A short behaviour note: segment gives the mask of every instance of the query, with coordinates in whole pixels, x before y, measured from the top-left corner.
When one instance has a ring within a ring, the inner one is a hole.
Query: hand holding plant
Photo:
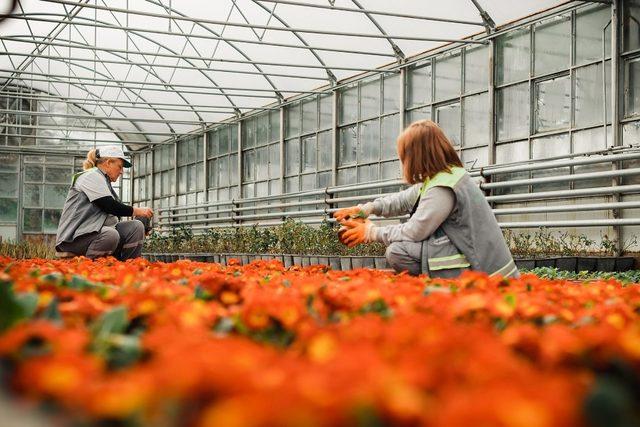
[[[364,212],[360,206],[351,206],[353,207],[344,208],[337,211],[333,213],[333,216],[338,222],[343,223],[343,221],[356,218],[360,218],[364,219],[368,216],[366,212]]]
[[[343,227],[339,233],[339,237],[341,242],[351,248],[362,243],[367,243],[371,241],[370,235],[372,227],[374,227],[372,222],[368,220],[358,221],[354,220],[343,221]]]

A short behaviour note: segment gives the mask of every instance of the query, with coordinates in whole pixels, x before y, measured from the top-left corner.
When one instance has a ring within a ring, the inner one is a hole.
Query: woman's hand
[[[333,217],[339,222],[341,223],[346,220],[350,218],[361,217],[366,218],[368,215],[362,210],[360,206],[353,206],[346,208],[340,209],[333,213]]]
[[[136,217],[145,217],[149,218],[153,216],[154,214],[152,209],[147,207],[134,207],[133,210],[133,216]]]
[[[370,240],[369,235],[372,227],[374,227],[372,222],[368,220],[360,221],[349,220],[342,223],[348,228],[348,229],[341,234],[341,241],[350,248],[362,243],[368,243]]]

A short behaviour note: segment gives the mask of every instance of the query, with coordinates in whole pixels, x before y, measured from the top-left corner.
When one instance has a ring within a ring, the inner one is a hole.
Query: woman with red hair
[[[396,271],[407,271],[413,275],[426,273],[433,277],[455,277],[468,268],[506,277],[518,277],[519,273],[493,213],[482,192],[465,170],[454,148],[438,125],[428,119],[412,123],[397,138],[397,147],[404,179],[411,187],[398,193],[378,198],[372,202],[338,210],[333,216],[348,229],[342,234],[342,240],[351,247],[361,243],[378,241],[387,244],[386,259]],[[367,219],[363,222],[352,220],[355,216],[366,217],[372,214],[385,217],[410,214],[410,219],[406,223],[384,226],[377,226]]]

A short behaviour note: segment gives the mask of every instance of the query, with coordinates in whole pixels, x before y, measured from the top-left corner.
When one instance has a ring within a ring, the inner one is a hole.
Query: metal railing
[[[640,146],[623,146],[600,151],[562,156],[550,159],[527,161],[487,167],[470,171],[471,176],[478,180],[480,188],[484,190],[496,216],[554,213],[569,213],[593,211],[611,211],[640,208],[640,200],[636,201],[593,203],[575,203],[578,199],[601,196],[640,194],[640,184],[628,184],[544,191],[536,191],[535,185],[582,182],[592,180],[640,176],[640,167],[612,168],[624,161],[640,160]],[[338,207],[368,201],[383,194],[385,190],[406,186],[400,179],[360,184],[329,187],[302,192],[191,205],[183,205],[158,209],[159,219],[157,224],[159,231],[167,231],[176,226],[188,225],[195,231],[225,227],[278,225],[286,219],[294,219],[310,224],[332,221],[331,215]],[[622,218],[594,219],[581,220],[544,220],[499,222],[502,228],[571,227],[640,225],[640,218]],[[611,165],[611,170],[509,180],[508,174],[570,168],[598,164]],[[568,200],[566,205],[505,207],[495,206],[503,203],[541,201]],[[494,194],[496,190],[526,187],[527,192],[510,194]],[[405,215],[384,220],[401,220],[409,217]],[[374,190],[375,194],[360,194]]]

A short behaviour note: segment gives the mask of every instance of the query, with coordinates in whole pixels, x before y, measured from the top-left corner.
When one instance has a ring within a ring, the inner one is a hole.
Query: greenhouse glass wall
[[[430,21],[428,8],[400,1],[397,10],[383,2],[315,2],[257,1],[229,2],[226,21],[196,13],[197,7],[150,1],[109,3],[53,1],[43,2],[59,9],[57,15],[31,11],[27,1],[0,26],[3,48],[7,50],[0,79],[2,105],[0,231],[3,238],[17,239],[54,234],[71,172],[79,168],[87,148],[115,142],[123,144],[132,155],[133,168],[117,185],[123,201],[154,208],[159,230],[186,223],[196,231],[231,225],[273,224],[291,216],[313,224],[323,220],[331,210],[402,186],[395,142],[399,131],[415,120],[430,119],[442,126],[469,171],[480,180],[502,227],[525,231],[547,226],[583,233],[595,239],[613,235],[622,243],[640,232],[640,0],[556,2],[485,2],[456,2]],[[11,30],[25,21],[50,26],[41,36]],[[412,30],[428,25],[433,30],[398,37],[405,25]],[[183,42],[162,45],[162,39],[179,33]],[[21,54],[19,46],[29,46],[30,37],[35,54]],[[378,29],[378,38],[361,37],[372,26]],[[118,38],[112,45],[103,41],[111,35]],[[331,26],[336,15],[345,21]]]

